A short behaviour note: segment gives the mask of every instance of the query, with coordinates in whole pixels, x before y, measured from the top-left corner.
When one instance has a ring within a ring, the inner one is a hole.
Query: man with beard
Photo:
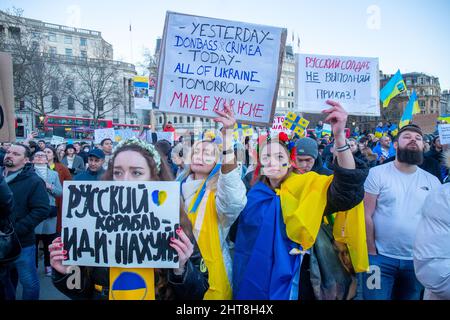
[[[366,300],[389,300],[393,299],[408,300],[419,300],[422,288],[414,273],[413,256],[413,247],[416,230],[421,217],[421,209],[428,194],[440,186],[439,180],[434,176],[418,167],[423,161],[423,135],[420,127],[413,125],[407,125],[400,129],[394,144],[396,155],[395,161],[372,168],[365,183],[365,196],[364,201],[369,262],[371,266],[370,271],[363,274],[363,295]]]

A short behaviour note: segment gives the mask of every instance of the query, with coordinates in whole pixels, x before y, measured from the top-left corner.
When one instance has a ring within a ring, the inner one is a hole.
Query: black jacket
[[[36,174],[32,165],[29,162],[14,179],[8,182],[8,185],[14,196],[14,204],[15,202],[12,218],[16,232],[23,248],[24,247],[35,245],[35,236],[34,229],[40,222],[48,218],[50,211],[49,200],[44,181]]]
[[[331,184],[327,192],[327,204],[323,215],[328,215],[340,211],[348,210],[359,204],[364,199],[364,183],[368,175],[369,171],[366,165],[359,161],[356,161],[356,169],[346,169],[342,168],[336,163],[333,164],[334,176]]]
[[[109,296],[109,268],[105,267],[80,267],[81,271],[81,284],[80,289],[69,289],[66,284],[71,283],[69,278],[71,275],[64,275],[53,270],[52,280],[55,287],[68,297],[75,300],[108,300]],[[201,272],[201,266],[204,262],[197,245],[195,245],[194,252],[186,264],[183,275],[178,276],[173,273],[173,269],[165,269],[168,285],[173,291],[175,300],[202,300],[209,287],[208,278],[208,272],[205,266],[205,272]],[[103,289],[102,293],[96,290],[94,285],[100,285]],[[155,290],[156,300],[161,299]],[[155,286],[158,280],[155,279]]]
[[[8,186],[8,185],[4,179],[3,175],[0,175],[0,221],[2,221],[7,217],[9,217],[13,210],[14,199],[13,196],[12,192]]]
[[[333,171],[329,169],[324,167],[323,161],[321,156],[319,155],[315,161],[315,162],[311,170],[312,171],[322,175],[326,175],[328,176],[333,174]]]

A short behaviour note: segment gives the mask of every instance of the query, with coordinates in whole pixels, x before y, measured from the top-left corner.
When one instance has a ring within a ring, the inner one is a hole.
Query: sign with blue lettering
[[[179,225],[180,203],[180,189],[179,182],[168,182],[154,181],[150,182],[104,181],[65,181],[63,191],[62,224],[62,238],[68,259],[63,262],[64,265],[97,266],[133,268],[179,268],[177,252],[169,245],[171,236],[177,238],[176,229]]]
[[[156,99],[160,111],[213,118],[218,116],[213,110],[222,110],[225,103],[232,106],[238,122],[267,126],[272,124],[276,103],[287,30],[281,28],[168,12],[166,17],[160,62]]]
[[[331,107],[324,102],[327,100],[333,100],[339,102],[350,115],[380,116],[379,97],[379,69],[378,58],[353,57],[337,56],[329,56],[310,54],[297,54],[297,70],[296,74],[297,82],[297,89],[296,102],[300,112],[311,113],[320,113],[324,110]]]

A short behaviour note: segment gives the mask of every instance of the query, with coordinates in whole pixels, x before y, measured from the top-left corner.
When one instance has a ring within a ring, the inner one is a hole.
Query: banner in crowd
[[[69,265],[139,268],[178,268],[178,257],[175,250],[169,246],[171,237],[176,237],[176,229],[179,225],[180,199],[179,182],[162,182],[158,181],[146,182],[80,181],[65,181],[63,191],[62,224],[62,238],[68,258],[62,264]]]
[[[94,135],[95,139],[94,138],[94,143],[97,144],[101,143],[102,140],[107,138],[112,140],[114,143],[116,137],[114,128],[106,128],[104,129],[97,129],[94,131]]]
[[[115,139],[112,141],[118,142],[132,138],[138,135],[132,129],[128,128],[126,129],[120,129],[114,130],[115,134]]]
[[[236,118],[239,122],[265,126],[272,124],[277,97],[287,31],[281,28],[176,13],[167,11],[162,44],[156,100],[160,111],[192,115],[202,117],[218,117],[214,110],[222,110],[225,103],[232,106]]]
[[[55,145],[57,146],[61,144],[65,143],[65,138],[60,136],[53,135],[51,140],[50,143],[51,145]]]
[[[438,126],[438,130],[441,144],[450,144],[450,124],[441,124]]]
[[[135,76],[133,79],[133,91],[134,103],[135,109],[150,110],[152,109],[152,106],[154,94],[154,88],[150,93],[149,86],[149,78],[145,76]]]
[[[14,102],[13,79],[13,68],[12,59],[11,55],[6,53],[0,52],[0,142],[12,142],[16,140],[15,129]]]
[[[324,103],[328,100],[333,100],[339,102],[349,114],[353,115],[380,116],[379,99],[379,71],[378,58],[335,56],[329,56],[310,54],[297,54],[297,104],[301,112],[320,113],[331,106]]]

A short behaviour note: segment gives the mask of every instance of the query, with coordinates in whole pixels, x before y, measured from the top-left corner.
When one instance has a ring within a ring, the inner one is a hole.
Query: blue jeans
[[[23,288],[22,297],[23,300],[39,300],[40,286],[38,274],[36,266],[36,245],[26,247],[22,248],[20,256],[13,262],[13,266],[10,277],[12,285],[10,290],[13,290],[13,292],[9,292],[9,296],[15,297],[15,291],[19,280]]]
[[[363,273],[363,298],[366,300],[419,300],[421,296],[422,286],[418,281],[415,275],[413,260],[401,260],[388,257],[379,254],[377,255],[369,255],[369,262],[371,270],[367,273]]]

